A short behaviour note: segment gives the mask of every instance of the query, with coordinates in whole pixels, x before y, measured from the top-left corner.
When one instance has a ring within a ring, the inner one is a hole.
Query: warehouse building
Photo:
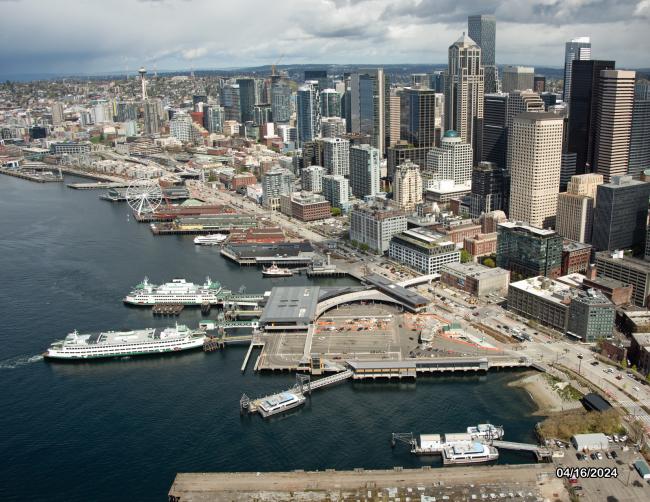
[[[442,282],[452,287],[459,289],[476,296],[486,296],[492,294],[496,294],[500,296],[507,294],[509,282],[509,271],[499,268],[491,268],[475,263],[451,263],[442,266],[440,273]]]

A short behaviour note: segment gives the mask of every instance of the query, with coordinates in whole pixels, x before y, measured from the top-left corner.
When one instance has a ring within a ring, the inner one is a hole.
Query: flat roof
[[[364,281],[374,286],[382,292],[396,299],[410,307],[415,308],[423,306],[429,303],[429,300],[423,296],[411,290],[409,290],[401,286],[378,274],[371,274],[364,277]]]
[[[302,242],[279,243],[271,244],[257,244],[235,243],[227,246],[230,251],[241,257],[272,257],[285,255],[290,256],[297,256],[302,253],[313,253],[313,246],[307,241]]]
[[[441,271],[447,271],[469,277],[479,278],[496,277],[505,275],[509,275],[510,272],[504,269],[496,267],[492,268],[476,263],[450,263],[443,265]]]
[[[316,309],[319,297],[319,286],[294,286],[292,287],[276,287],[272,288],[271,293],[260,318],[261,325],[277,322],[282,323],[302,323],[307,324],[311,322],[315,319]]]
[[[507,222],[498,223],[498,227],[503,227],[511,229],[520,229],[536,235],[545,236],[557,235],[557,233],[553,230],[534,227],[522,222],[513,222],[507,221]],[[536,115],[538,112],[535,112]]]
[[[572,288],[566,284],[541,276],[530,278],[515,282],[510,284],[510,288],[518,289],[532,294],[539,297],[545,298],[556,303],[562,303],[566,296],[569,296]]]
[[[611,263],[616,263],[645,274],[650,273],[650,262],[642,260],[637,258],[625,256],[621,257],[614,257],[611,252],[606,251],[596,252],[596,261],[601,260]]]

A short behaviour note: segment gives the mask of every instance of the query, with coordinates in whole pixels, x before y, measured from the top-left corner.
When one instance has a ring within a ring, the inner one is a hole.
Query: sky
[[[618,68],[650,68],[650,0],[260,0],[0,0],[0,75],[4,78],[13,74],[73,74],[134,71],[142,65],[160,70],[213,69],[265,65],[281,60],[281,64],[331,63],[380,64],[408,63],[431,64],[447,63],[447,48],[466,30],[467,15],[480,13],[497,15],[497,64],[563,67],[565,41],[586,35],[592,37],[592,58],[616,60]]]

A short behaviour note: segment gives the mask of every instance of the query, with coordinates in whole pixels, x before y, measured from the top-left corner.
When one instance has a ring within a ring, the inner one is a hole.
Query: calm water
[[[154,318],[149,311],[124,307],[119,299],[146,274],[156,283],[178,276],[202,282],[207,273],[234,291],[245,285],[248,292],[262,291],[274,284],[297,284],[310,282],[303,276],[269,282],[254,268],[241,268],[221,258],[217,249],[194,246],[188,237],[153,237],[147,226],[127,220],[127,206],[98,200],[96,191],[74,191],[59,184],[36,184],[2,176],[0,180],[0,424],[0,484],[4,500],[113,500],[118,496],[131,500],[164,500],[176,471],[254,471],[295,469],[417,467],[424,461],[409,454],[405,446],[391,451],[389,440],[391,431],[456,432],[468,425],[486,421],[505,425],[508,440],[530,440],[536,417],[529,416],[534,407],[525,391],[506,387],[517,373],[493,373],[486,376],[455,376],[422,378],[416,383],[346,383],[316,393],[304,408],[269,421],[238,415],[240,394],[258,395],[283,388],[294,380],[292,375],[240,374],[244,348],[229,348],[222,353],[193,353],[165,358],[120,360],[85,364],[47,364],[39,356],[51,341],[76,328],[83,331],[162,325],[171,322]],[[201,313],[190,309],[180,319],[195,326]],[[528,457],[504,453],[499,462],[525,462]],[[319,280],[319,284],[350,284],[347,280]]]

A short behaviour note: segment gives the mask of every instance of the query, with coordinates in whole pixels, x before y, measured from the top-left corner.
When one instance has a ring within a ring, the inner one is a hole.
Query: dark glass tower
[[[241,78],[236,80],[239,86],[239,90],[241,122],[254,121],[254,116],[253,112],[256,101],[256,91],[255,80],[252,78]]]
[[[496,19],[494,15],[474,15],[468,17],[468,36],[477,43],[481,50],[481,63],[484,67],[485,81],[485,93],[493,93],[498,91],[498,74],[495,60],[496,38]]]

